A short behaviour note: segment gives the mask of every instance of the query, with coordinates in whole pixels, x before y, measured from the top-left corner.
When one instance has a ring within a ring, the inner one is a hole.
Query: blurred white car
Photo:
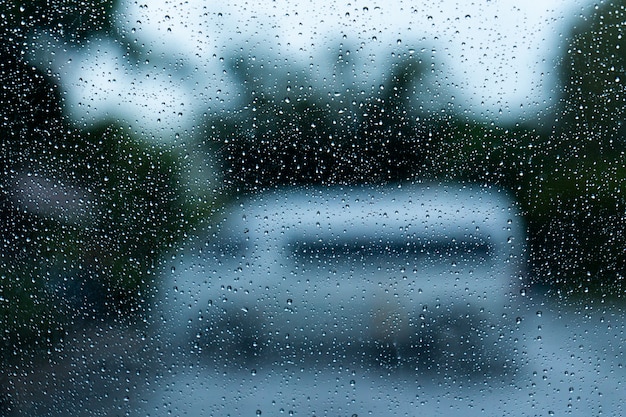
[[[496,343],[503,333],[502,324],[513,294],[518,293],[525,267],[525,233],[515,202],[504,192],[498,189],[453,184],[442,186],[421,185],[376,187],[372,186],[281,189],[241,200],[235,205],[223,209],[220,221],[176,262],[161,291],[162,331],[170,335],[176,348],[218,352],[224,355],[244,355],[264,350],[287,353],[303,348],[335,348],[373,344],[392,348],[394,352],[417,353],[431,349],[448,350],[449,355],[472,355],[478,345]]]

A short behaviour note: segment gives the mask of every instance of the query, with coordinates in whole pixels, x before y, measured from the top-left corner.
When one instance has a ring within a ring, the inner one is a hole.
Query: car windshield
[[[330,243],[310,242],[294,242],[293,247],[293,254],[303,262],[316,263],[334,263],[355,262],[359,264],[377,258],[381,258],[394,264],[406,262],[410,263],[418,260],[427,265],[432,264],[432,260],[425,261],[421,258],[429,258],[435,260],[465,260],[484,261],[486,257],[488,246],[480,243],[434,242],[421,243],[408,241],[379,241],[359,243],[338,241]]]
[[[0,341],[0,416],[192,415],[374,416],[379,415],[624,415],[624,278],[626,270],[625,48],[621,48],[626,24],[626,0],[475,1],[233,1],[35,0],[30,2],[0,1],[0,154],[3,162],[0,177]]]

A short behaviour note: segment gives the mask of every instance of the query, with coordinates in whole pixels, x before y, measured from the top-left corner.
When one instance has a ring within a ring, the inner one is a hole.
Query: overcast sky
[[[241,88],[233,83],[228,64],[230,58],[242,56],[264,67],[270,75],[280,78],[288,72],[303,70],[313,87],[340,93],[346,89],[365,89],[379,86],[392,63],[400,57],[414,56],[426,63],[432,71],[419,91],[437,108],[447,105],[472,117],[498,122],[534,118],[556,97],[554,63],[564,38],[577,17],[589,11],[588,0],[474,1],[433,0],[420,2],[395,0],[375,1],[314,1],[260,0],[211,2],[192,0],[182,3],[165,0],[139,1],[123,0],[115,21],[119,34],[139,52],[140,57],[129,56],[125,44],[105,39],[94,41],[78,49],[45,46],[42,63],[51,62],[65,92],[67,110],[79,124],[89,124],[106,117],[122,119],[145,133],[166,138],[194,127],[203,113],[223,110],[236,105]],[[333,77],[339,55],[348,63],[348,70],[340,77]]]

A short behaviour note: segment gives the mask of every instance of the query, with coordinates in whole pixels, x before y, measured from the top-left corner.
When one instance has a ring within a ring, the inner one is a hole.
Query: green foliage
[[[16,349],[41,346],[60,336],[63,328],[81,320],[138,319],[149,305],[149,294],[153,286],[160,257],[206,216],[211,204],[208,199],[188,201],[182,157],[175,147],[166,148],[137,140],[130,131],[114,124],[98,126],[86,131],[77,130],[63,119],[56,90],[48,78],[22,61],[13,48],[7,47],[3,51],[0,75],[4,87],[0,95],[0,145],[3,170],[0,180],[0,197],[2,250],[0,254],[0,328],[5,356]]]
[[[97,32],[107,31],[111,25],[111,13],[118,4],[118,0],[96,0],[88,1],[66,0],[41,0],[25,1],[4,0],[0,2],[0,28],[18,35],[37,28],[43,28],[53,31],[55,35],[63,37],[69,40],[73,40],[87,37]]]
[[[552,134],[544,140],[545,151],[535,163],[539,168],[535,177],[529,184],[527,193],[521,197],[529,203],[529,213],[532,221],[536,259],[547,281],[558,283],[573,291],[590,291],[601,288],[604,294],[611,293],[621,295],[623,278],[626,274],[626,237],[624,233],[626,206],[626,159],[624,154],[625,134],[626,99],[624,86],[626,67],[626,51],[623,44],[626,1],[612,1],[594,7],[591,13],[574,26],[565,46],[561,60],[561,84],[564,92]]]
[[[565,134],[569,137],[576,135],[581,143],[590,144],[584,152],[592,151],[597,158],[604,152],[611,152],[615,145],[622,149],[625,143],[626,90],[624,86],[626,69],[626,49],[625,41],[626,1],[610,1],[594,8],[591,14],[583,19],[573,28],[562,57],[561,68],[561,78],[565,93],[563,99],[563,114],[555,128],[557,132]]]
[[[270,92],[255,80],[264,79],[248,61],[238,60],[235,66],[235,72],[246,89],[246,95],[250,101],[241,111],[211,122],[212,140],[224,144],[222,148],[226,167],[226,181],[237,189],[248,190],[283,184],[375,183],[404,180],[414,177],[427,162],[429,152],[443,135],[446,125],[442,120],[421,119],[406,108],[411,94],[410,85],[423,69],[415,61],[407,61],[398,66],[387,82],[373,96],[365,97],[350,91],[324,95],[310,87],[295,85],[277,86],[274,91],[285,91],[285,96]]]

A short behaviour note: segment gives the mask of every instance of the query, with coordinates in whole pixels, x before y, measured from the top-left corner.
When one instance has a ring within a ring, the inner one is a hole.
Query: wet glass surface
[[[0,4],[0,115],[1,195],[0,302],[1,366],[0,416],[192,415],[601,415],[624,415],[624,274],[625,257],[624,60],[622,41],[626,2],[551,1],[460,4],[445,0],[427,3],[385,2],[138,2],[127,0],[72,2],[40,1]]]

